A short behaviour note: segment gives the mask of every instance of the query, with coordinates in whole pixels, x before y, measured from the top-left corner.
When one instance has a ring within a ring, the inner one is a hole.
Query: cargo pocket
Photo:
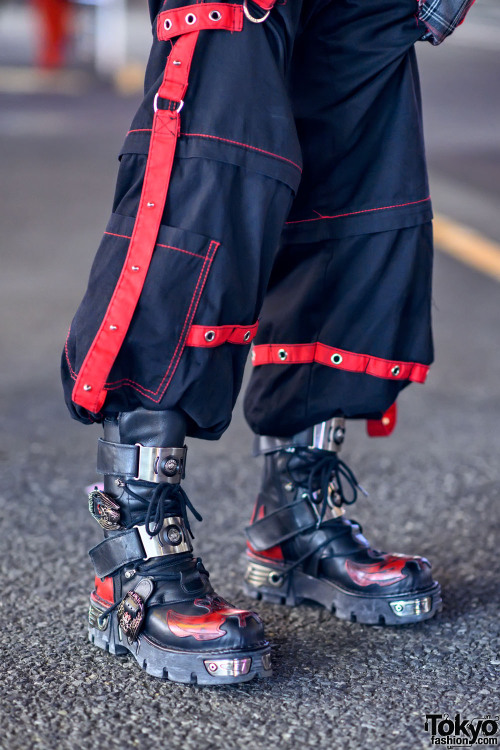
[[[179,228],[162,225],[160,229],[142,292],[124,341],[105,385],[107,391],[128,387],[140,392],[143,396],[158,404],[173,376],[185,346],[187,335],[203,292],[219,243],[207,237]],[[134,218],[113,214],[105,232],[92,269],[88,289],[71,327],[66,350],[69,368],[77,374],[105,314],[122,269],[135,223]]]

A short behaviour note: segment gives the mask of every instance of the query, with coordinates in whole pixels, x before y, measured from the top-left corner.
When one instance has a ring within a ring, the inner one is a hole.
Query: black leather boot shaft
[[[132,446],[138,444],[149,447],[183,447],[186,435],[186,420],[182,412],[173,410],[155,411],[139,408],[135,411],[119,413],[114,419],[106,419],[103,424],[105,440],[114,443],[119,443]],[[104,491],[117,495],[116,476],[104,476]]]

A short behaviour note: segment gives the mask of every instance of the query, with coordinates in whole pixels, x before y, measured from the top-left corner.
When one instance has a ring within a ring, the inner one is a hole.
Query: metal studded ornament
[[[106,530],[117,530],[121,528],[120,515],[120,506],[106,494],[96,488],[89,495],[89,510],[94,519],[98,522],[101,527]]]

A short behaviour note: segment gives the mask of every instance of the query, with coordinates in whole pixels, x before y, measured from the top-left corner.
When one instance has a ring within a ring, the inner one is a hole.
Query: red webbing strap
[[[181,34],[210,29],[222,29],[230,31],[241,31],[243,27],[243,9],[241,5],[221,3],[202,3],[186,6],[162,12],[157,17],[157,36],[160,41],[166,41]]]
[[[392,434],[397,424],[397,406],[394,402],[385,413],[380,420],[371,419],[366,421],[367,434],[371,437],[386,437]]]
[[[179,112],[158,109],[154,115],[149,153],[138,212],[124,265],[100,327],[79,372],[72,394],[73,401],[95,414],[103,407],[106,396],[105,383],[125,338],[143,287],[157,238],[169,185],[176,144],[180,130]],[[159,94],[163,98],[179,102],[183,99],[188,83],[189,70],[199,32],[194,32],[180,37],[169,56]],[[182,65],[173,65],[173,60],[180,61]]]
[[[350,352],[332,347],[321,343],[310,344],[281,344],[258,345],[254,347],[252,354],[252,361],[254,366],[269,364],[301,364],[317,362],[338,369],[355,372],[365,373],[378,377],[390,379],[407,380],[424,384],[429,370],[429,366],[417,363],[393,361],[367,355]]]
[[[219,326],[212,326],[192,325],[189,331],[185,346],[198,347],[205,347],[210,348],[219,346],[225,343],[240,344],[250,344],[257,334],[258,326],[258,322],[250,326],[231,325]]]

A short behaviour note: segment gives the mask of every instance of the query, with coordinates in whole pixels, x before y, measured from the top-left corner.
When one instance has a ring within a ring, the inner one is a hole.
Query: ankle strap
[[[141,562],[154,558],[187,552],[192,552],[192,546],[183,519],[176,516],[164,518],[162,527],[157,535],[150,537],[144,525],[134,527],[108,538],[89,551],[96,575],[101,578],[111,575],[125,565],[135,562]]]
[[[131,445],[115,443],[99,438],[97,456],[97,471],[102,474],[156,483],[163,483],[178,484],[185,475],[187,447],[150,447],[139,444]]]
[[[345,433],[345,418],[333,418],[313,426],[291,437],[284,438],[269,436],[256,436],[254,444],[254,456],[258,455],[269,454],[281,451],[291,451],[297,447],[324,450],[332,452],[339,452],[344,441]]]

